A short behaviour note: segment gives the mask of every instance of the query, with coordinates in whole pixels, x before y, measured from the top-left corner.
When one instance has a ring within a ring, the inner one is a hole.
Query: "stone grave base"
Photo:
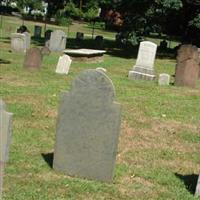
[[[128,74],[129,79],[138,80],[150,80],[151,81],[155,79],[155,75],[149,74],[144,73],[132,70],[133,71],[129,71],[129,76]]]
[[[94,63],[103,62],[104,60],[103,55],[101,56],[77,56],[79,57],[75,56],[70,56],[73,61],[82,62],[80,61],[84,62],[89,63]]]

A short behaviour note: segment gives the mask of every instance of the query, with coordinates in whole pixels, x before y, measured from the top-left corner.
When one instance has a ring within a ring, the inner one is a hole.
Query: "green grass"
[[[22,23],[19,19],[11,17],[4,17],[3,28],[0,35],[1,39],[0,59],[8,62],[0,65],[0,95],[8,105],[8,110],[14,113],[12,143],[10,151],[10,160],[6,167],[6,173],[4,181],[4,200],[29,200],[99,199],[118,199],[122,200],[147,199],[160,200],[165,199],[188,200],[196,199],[186,186],[183,179],[187,179],[187,175],[198,174],[200,169],[200,81],[196,89],[176,87],[172,85],[164,87],[158,86],[157,81],[150,82],[146,81],[134,81],[127,78],[128,71],[132,68],[135,62],[135,56],[126,56],[126,50],[117,54],[107,53],[103,63],[91,64],[76,62],[72,63],[69,74],[65,76],[55,74],[55,69],[60,53],[54,53],[44,58],[41,70],[37,72],[30,72],[23,69],[23,63],[24,55],[10,52],[10,42],[9,35]],[[42,155],[53,152],[55,139],[55,129],[60,93],[64,90],[69,90],[73,79],[82,71],[86,69],[93,69],[97,67],[103,67],[107,69],[107,73],[114,83],[116,91],[116,101],[122,104],[122,123],[114,178],[113,183],[110,184],[70,177],[57,172],[50,168]],[[155,64],[155,70],[157,75],[162,72],[174,74],[176,60],[165,58],[161,59],[157,58]],[[70,30],[68,45],[72,45],[72,40],[77,31],[82,31],[86,34],[90,34],[90,30],[87,24],[73,23]],[[115,33],[99,29],[95,32],[114,39]],[[48,25],[47,27],[53,29],[64,29],[67,33],[67,27]],[[25,22],[33,34],[33,22]],[[187,187],[191,188],[192,182]],[[92,37],[87,35],[87,39]]]

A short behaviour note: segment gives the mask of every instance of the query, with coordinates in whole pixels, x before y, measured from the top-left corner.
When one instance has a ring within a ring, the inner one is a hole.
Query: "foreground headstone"
[[[113,83],[104,73],[97,70],[86,70],[79,75],[72,84],[72,88],[70,92],[65,92],[62,97],[58,116],[56,140],[53,165],[54,169],[65,173],[69,175],[102,181],[110,182],[112,180],[116,157],[119,133],[120,129],[120,121],[121,109],[119,104],[114,102],[115,93]]]
[[[30,49],[29,49],[26,54],[24,62],[24,67],[28,69],[39,69],[41,67],[42,61],[42,54],[40,50],[41,49],[39,49],[35,47],[34,47]]]
[[[180,86],[185,86],[193,88],[195,88],[197,84],[199,73],[200,68],[199,67],[199,58],[198,51],[197,47],[190,45],[183,45],[179,48],[177,58],[177,62],[175,74],[175,85]]]
[[[195,196],[200,197],[200,175],[199,175],[196,188],[195,195]]]
[[[14,114],[6,112],[6,106],[2,99],[0,99],[0,197],[1,199],[3,184],[3,180],[5,163],[8,161],[9,157],[9,150],[11,141],[12,129],[12,115]]]
[[[60,56],[58,62],[56,69],[56,73],[63,74],[68,74],[70,66],[72,61],[70,57],[67,55],[62,55],[64,56]]]
[[[40,26],[36,26],[38,25],[34,26],[34,37],[39,38],[41,37],[42,27]]]
[[[158,80],[159,85],[163,86],[161,85],[165,86],[163,85],[169,85],[170,81],[170,75],[165,73],[163,73],[159,75],[159,82]]]
[[[16,52],[23,53],[25,53],[27,50],[28,49],[30,48],[30,34],[26,32],[22,34],[20,33],[12,33],[11,36],[11,49]]]
[[[50,51],[63,51],[66,47],[66,40],[67,36],[66,36],[65,32],[64,32],[60,30],[56,30],[52,32],[51,35],[49,43],[49,47]]]
[[[133,70],[129,71],[129,78],[132,79],[152,80],[155,78],[154,71],[154,63],[156,54],[157,46],[157,45],[153,43],[148,41],[143,41],[145,42],[141,42],[140,45],[138,54],[136,62],[136,64],[133,68]]]

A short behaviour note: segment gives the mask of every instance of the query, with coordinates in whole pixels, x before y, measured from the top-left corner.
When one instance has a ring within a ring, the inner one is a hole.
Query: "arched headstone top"
[[[81,94],[85,93],[85,99],[87,99],[88,95],[98,99],[103,102],[113,102],[115,95],[115,90],[112,82],[108,76],[105,73],[98,70],[93,69],[89,69],[84,71],[76,78],[72,84],[72,92],[77,94],[81,93]]]

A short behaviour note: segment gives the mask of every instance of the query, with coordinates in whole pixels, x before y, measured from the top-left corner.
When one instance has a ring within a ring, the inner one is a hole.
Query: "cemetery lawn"
[[[10,160],[6,167],[6,174],[4,180],[4,200],[56,200],[103,199],[136,200],[148,199],[159,200],[166,199],[187,200],[198,199],[193,196],[198,173],[200,173],[200,80],[196,89],[176,87],[172,85],[159,88],[156,81],[151,82],[145,81],[135,81],[127,79],[127,74],[136,61],[136,57],[129,57],[124,53],[117,54],[111,51],[105,55],[104,63],[90,64],[73,62],[68,75],[59,75],[54,72],[60,53],[52,53],[48,56],[44,57],[41,71],[30,72],[23,69],[23,61],[24,55],[10,52],[10,33],[15,31],[21,23],[19,19],[11,17],[3,17],[3,25],[0,37],[0,95],[7,104],[8,110],[14,114],[13,121],[13,134],[10,152]],[[107,69],[107,74],[113,81],[116,91],[116,101],[122,105],[122,121],[114,179],[110,184],[70,177],[57,172],[51,168],[55,139],[55,128],[60,95],[61,91],[70,89],[71,82],[80,72],[86,69],[94,69],[98,67],[103,67]],[[174,74],[175,68],[175,60],[167,58],[157,58],[155,64],[156,74],[165,73]],[[69,45],[74,43],[73,39],[77,31],[82,31],[90,35],[91,31],[86,24],[75,24],[70,27]],[[95,34],[102,34],[106,37],[114,39],[114,33],[101,30],[96,30]],[[25,22],[33,35],[34,22]],[[46,28],[57,29],[68,31],[67,28],[49,25]],[[32,47],[41,45],[42,41],[33,40]]]

